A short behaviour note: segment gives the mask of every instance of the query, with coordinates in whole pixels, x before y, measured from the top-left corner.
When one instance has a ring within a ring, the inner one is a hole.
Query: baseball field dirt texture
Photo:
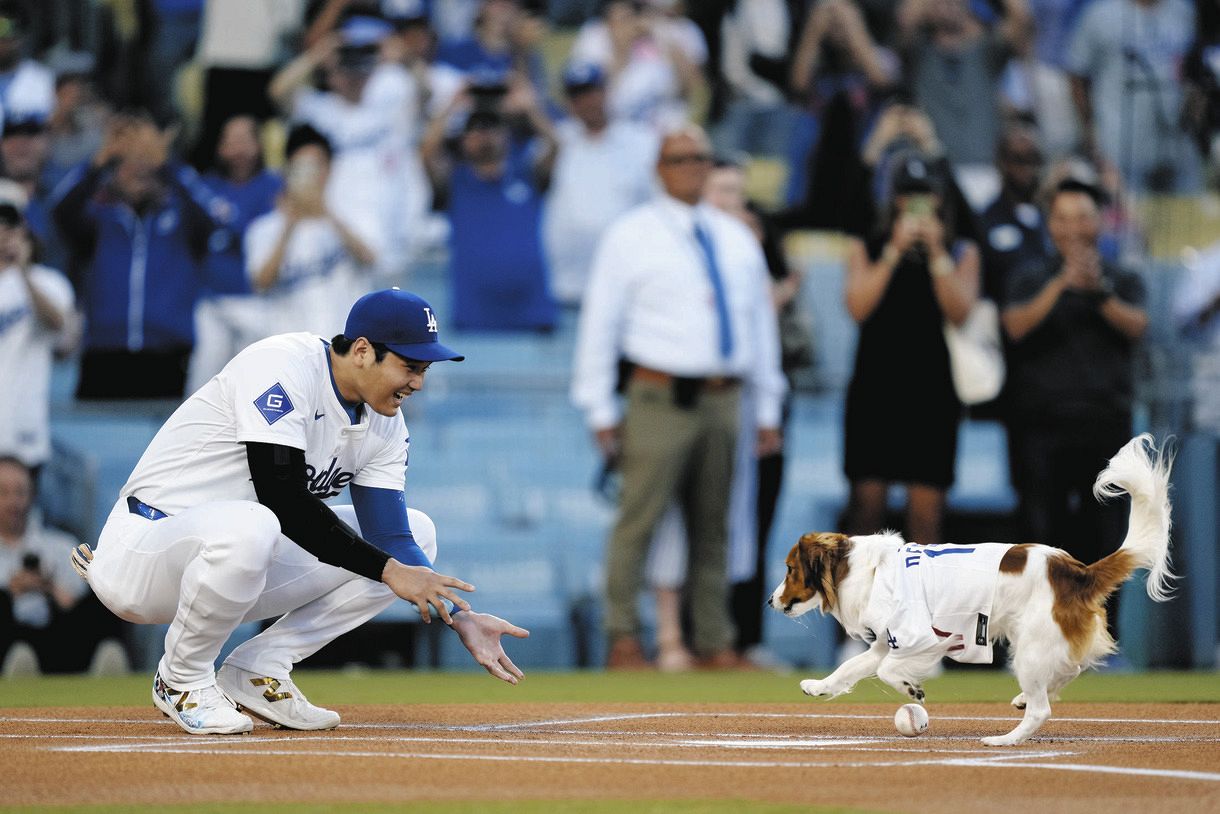
[[[1197,812],[1220,811],[1220,674],[1209,672],[1086,675],[1068,687],[1051,720],[1034,739],[1016,748],[988,749],[978,738],[1007,731],[1020,715],[1006,703],[1016,691],[1014,679],[1000,671],[953,671],[928,683],[929,732],[915,739],[894,731],[893,714],[905,699],[873,680],[830,703],[802,697],[796,684],[804,674],[704,673],[684,675],[576,673],[531,675],[514,689],[482,675],[426,672],[303,672],[297,679],[314,701],[340,710],[344,723],[330,732],[287,732],[260,723],[248,736],[187,736],[154,709],[148,699],[148,677],[11,679],[0,682],[0,811],[282,812],[438,810],[452,812],[801,812]]]

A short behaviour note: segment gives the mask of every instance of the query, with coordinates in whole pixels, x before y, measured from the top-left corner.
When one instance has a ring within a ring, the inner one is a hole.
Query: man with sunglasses
[[[995,200],[985,209],[980,217],[984,270],[984,295],[998,302],[1002,300],[1007,278],[1019,268],[1027,264],[1045,261],[1050,257],[1050,243],[1045,222],[1037,200],[1044,164],[1044,159],[1036,129],[1030,124],[1012,123],[1002,132],[997,149],[996,164],[1001,181],[1001,188]]]
[[[572,390],[573,402],[584,411],[602,455],[620,461],[623,477],[618,512],[607,550],[607,632],[610,640],[609,669],[639,669],[651,666],[640,643],[636,604],[652,533],[668,504],[676,498],[686,515],[690,549],[687,591],[691,611],[693,647],[701,665],[718,669],[742,666],[732,647],[734,634],[727,607],[727,509],[743,386],[749,388],[757,406],[757,444],[760,455],[778,450],[781,402],[786,386],[780,367],[777,324],[764,257],[755,236],[736,219],[700,202],[712,162],[710,143],[700,127],[687,126],[664,137],[656,166],[663,194],[619,217],[605,232],[595,255],[579,323]],[[616,399],[621,384],[625,405]]]

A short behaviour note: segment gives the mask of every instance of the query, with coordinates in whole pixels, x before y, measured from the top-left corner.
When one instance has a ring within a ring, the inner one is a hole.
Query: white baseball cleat
[[[333,729],[340,724],[340,715],[336,712],[311,704],[289,677],[277,678],[258,674],[225,663],[218,672],[218,683],[228,696],[236,702],[239,708],[276,726],[298,730],[320,730]]]
[[[253,731],[253,721],[236,709],[234,703],[223,694],[215,684],[196,690],[177,690],[165,683],[158,672],[154,678],[152,697],[154,705],[189,734],[239,734]]]

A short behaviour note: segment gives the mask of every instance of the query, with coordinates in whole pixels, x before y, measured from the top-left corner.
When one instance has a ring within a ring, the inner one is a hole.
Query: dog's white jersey
[[[305,451],[309,491],[322,499],[335,497],[349,484],[403,490],[409,438],[401,413],[385,417],[365,407],[359,424],[352,424],[333,382],[329,362],[329,346],[319,337],[304,332],[269,337],[246,348],[217,375],[180,406],[154,437],[120,494],[123,501],[132,496],[148,506],[171,515],[201,504],[226,500],[257,501],[246,456],[245,442],[280,444]]]
[[[991,663],[992,651],[988,628],[1001,560],[1011,545],[990,543],[971,546],[949,545],[926,546],[915,544],[896,545],[884,554],[879,564],[863,620],[866,627],[875,637],[884,637],[891,650],[891,657],[919,654],[938,648],[955,661],[967,663]]]

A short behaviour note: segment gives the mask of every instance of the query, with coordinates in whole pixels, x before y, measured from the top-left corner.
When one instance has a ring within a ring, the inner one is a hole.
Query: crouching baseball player
[[[337,637],[367,621],[400,597],[416,605],[426,623],[434,612],[453,628],[476,660],[498,679],[514,684],[522,675],[503,650],[500,636],[526,637],[528,632],[497,617],[472,611],[454,589],[474,590],[467,582],[432,571],[437,539],[430,518],[406,506],[403,489],[410,439],[399,408],[403,400],[422,388],[430,363],[464,358],[439,342],[436,317],[425,300],[396,288],[367,294],[352,306],[343,334],[329,341],[307,333],[282,334],[251,345],[181,405],[160,430],[134,469],[103,529],[95,553],[82,545],[72,559],[103,603],[122,618],[137,623],[170,623],[153,686],[152,703],[190,734],[247,733],[254,724],[241,710],[288,729],[319,730],[338,726],[340,715],[310,703],[291,679],[292,666]],[[223,644],[240,622],[279,617],[272,626],[235,649],[217,673],[212,668]],[[338,494],[349,486],[353,505],[331,508],[323,501]]]

